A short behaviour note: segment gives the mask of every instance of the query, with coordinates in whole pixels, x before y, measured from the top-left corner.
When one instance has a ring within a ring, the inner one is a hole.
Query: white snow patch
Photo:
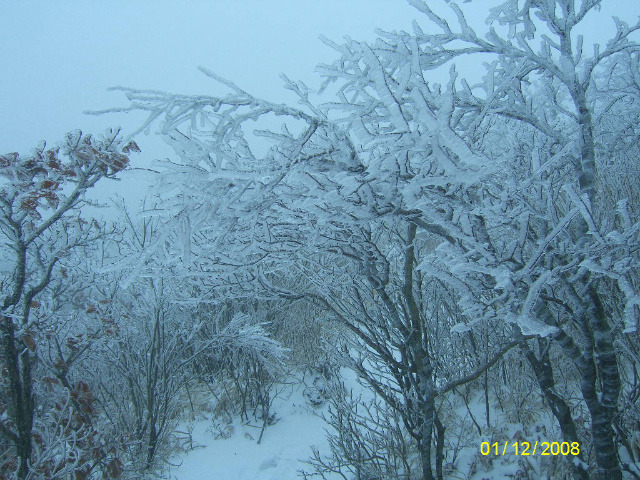
[[[231,480],[281,480],[298,478],[297,472],[303,468],[310,469],[304,463],[311,455],[313,445],[321,451],[326,450],[326,424],[320,415],[320,411],[308,406],[300,388],[296,388],[291,394],[275,400],[273,411],[279,419],[275,424],[266,428],[260,445],[256,444],[260,434],[260,429],[255,421],[252,425],[245,425],[237,421],[233,424],[234,432],[229,439],[215,439],[211,431],[212,420],[203,420],[194,424],[193,433],[194,444],[204,446],[189,452],[178,459],[174,459],[170,462],[180,465],[170,471],[170,479],[175,480],[202,480],[206,479]]]

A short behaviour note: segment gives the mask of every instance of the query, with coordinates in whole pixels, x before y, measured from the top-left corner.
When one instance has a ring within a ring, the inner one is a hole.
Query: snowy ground
[[[282,394],[274,400],[273,410],[280,420],[265,430],[261,444],[256,444],[260,434],[260,428],[236,421],[229,426],[233,432],[228,439],[215,439],[215,433],[219,427],[214,427],[211,419],[198,421],[192,425],[193,444],[200,446],[171,461],[180,465],[170,471],[170,478],[174,480],[293,480],[298,478],[298,471],[305,468],[304,461],[310,457],[312,445],[323,451],[326,446],[326,424],[320,416],[322,409],[317,410],[308,404],[303,394],[303,388],[296,388]]]
[[[261,431],[256,421],[250,426],[237,420],[230,424],[216,424],[210,419],[203,419],[177,428],[183,432],[191,431],[194,449],[171,459],[171,463],[179,465],[171,469],[168,479],[175,480],[294,480],[301,478],[298,473],[302,468],[310,472],[311,468],[305,461],[311,456],[313,446],[321,452],[328,452],[326,433],[327,424],[321,416],[326,410],[326,405],[317,409],[311,406],[304,394],[305,386],[296,383],[288,386],[274,401],[273,410],[279,420],[265,430],[261,444],[256,444]],[[557,441],[559,432],[555,432],[549,418],[539,418],[533,423],[538,425],[527,429],[514,419],[508,419],[500,410],[492,409],[493,426],[489,430],[482,422],[484,411],[483,398],[479,395],[469,402],[469,410],[457,400],[456,414],[464,431],[457,430],[451,425],[451,433],[446,440],[446,462],[455,457],[456,471],[450,472],[447,479],[484,480],[491,478],[545,478],[550,471],[552,478],[562,478],[559,458],[533,456],[519,457],[512,454],[483,456],[479,454],[480,442],[529,441]],[[358,384],[353,373],[343,370],[340,375],[348,388],[365,396],[370,393]],[[473,415],[482,425],[483,433],[479,436],[468,415]],[[222,430],[227,432],[226,438],[219,438]]]

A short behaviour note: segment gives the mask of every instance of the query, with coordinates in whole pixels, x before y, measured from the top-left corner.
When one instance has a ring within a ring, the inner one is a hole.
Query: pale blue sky
[[[5,1],[0,3],[0,109],[3,113],[0,131],[0,152],[28,149],[41,139],[56,139],[70,129],[81,127],[92,129],[116,123],[127,123],[112,117],[95,119],[82,114],[82,110],[106,108],[124,103],[120,94],[106,92],[107,88],[116,85],[173,91],[183,93],[211,93],[212,81],[195,70],[198,65],[203,65],[263,97],[282,97],[280,72],[297,79],[312,80],[315,64],[333,59],[334,54],[317,39],[320,32],[337,40],[348,34],[355,38],[372,38],[374,27],[409,28],[415,10],[402,0],[358,0],[340,1],[281,0],[269,1],[247,0],[177,1]]]

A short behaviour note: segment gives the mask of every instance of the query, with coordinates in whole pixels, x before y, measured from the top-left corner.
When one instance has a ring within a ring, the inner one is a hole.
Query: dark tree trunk
[[[444,454],[444,449],[445,427],[441,422],[436,411],[434,422],[436,429],[436,474],[437,480],[444,480],[443,472]]]
[[[9,417],[13,422],[15,430],[11,432],[10,437],[14,444],[19,462],[18,478],[22,480],[26,478],[32,451],[31,441],[33,422],[32,369],[33,359],[26,346],[17,344],[13,322],[9,317],[3,316],[2,321],[2,360],[7,372],[8,385],[7,400]]]
[[[410,362],[409,369],[412,375],[411,383],[414,395],[417,397],[416,406],[418,410],[415,417],[420,419],[417,436],[423,473],[423,480],[435,480],[431,465],[431,444],[433,436],[433,427],[435,415],[435,401],[436,391],[433,379],[433,368],[428,348],[428,338],[413,291],[414,285],[413,270],[415,266],[415,255],[414,242],[416,235],[417,227],[415,223],[409,223],[404,262],[404,279],[402,293],[406,309],[405,314],[408,318],[410,334],[406,340]]]
[[[617,403],[620,391],[620,375],[610,329],[602,303],[594,287],[589,287],[587,294],[590,303],[584,311],[577,314],[577,323],[580,327],[585,338],[585,348],[581,349],[561,328],[555,335],[555,339],[577,366],[581,377],[581,392],[590,414],[592,441],[597,465],[600,475],[608,480],[622,480],[622,472],[618,458],[613,425],[614,416],[617,410]],[[597,388],[600,387],[600,396]]]
[[[592,335],[593,348],[588,348],[584,355],[584,369],[581,383],[583,396],[587,404],[591,417],[592,424],[591,428],[597,466],[604,478],[608,480],[622,480],[622,473],[619,462],[613,428],[613,421],[617,406],[621,386],[620,375],[615,351],[610,330],[603,305],[598,294],[593,286],[588,290],[589,307],[587,311],[587,319]],[[599,399],[597,389],[600,385],[601,394]]]
[[[571,414],[570,407],[565,401],[555,390],[555,381],[553,375],[553,371],[549,356],[548,349],[545,348],[540,359],[536,355],[526,343],[522,343],[521,348],[534,373],[542,392],[559,424],[564,439],[570,443],[579,442],[576,426]],[[589,475],[587,471],[579,465],[572,464],[573,477],[577,480],[589,480]],[[577,458],[583,460],[582,449]]]
[[[423,422],[419,429],[418,436],[418,447],[420,452],[420,456],[422,471],[422,480],[435,480],[432,469],[431,462],[431,445],[433,434],[433,425],[435,409],[434,397],[431,402],[427,402],[422,406],[426,409],[423,412]]]

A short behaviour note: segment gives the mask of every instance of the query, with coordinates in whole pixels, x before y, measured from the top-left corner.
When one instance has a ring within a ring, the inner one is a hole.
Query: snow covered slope
[[[297,387],[291,392],[286,392],[274,400],[273,410],[279,420],[265,430],[261,444],[256,444],[260,434],[260,428],[256,426],[244,425],[238,420],[229,426],[229,431],[233,432],[229,438],[216,440],[211,420],[200,420],[193,425],[193,443],[199,447],[170,462],[180,464],[171,470],[170,479],[178,480],[293,480],[298,478],[298,471],[305,468],[304,462],[311,454],[311,447],[315,446],[322,451],[326,447],[325,432],[326,424],[320,416],[321,410],[316,410],[305,401],[302,387]]]

